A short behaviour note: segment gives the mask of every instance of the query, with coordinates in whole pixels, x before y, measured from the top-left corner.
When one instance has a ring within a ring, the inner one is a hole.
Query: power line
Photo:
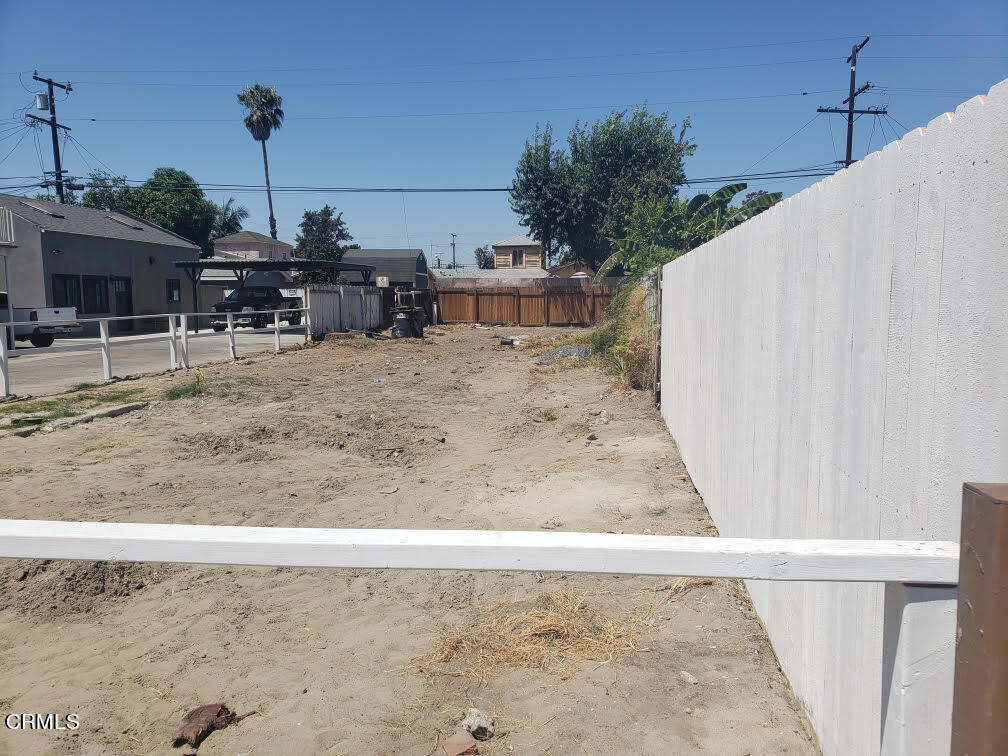
[[[787,65],[803,65],[822,62],[835,62],[835,56],[793,60],[711,65],[628,71],[606,72],[588,72],[462,79],[377,81],[307,81],[301,80],[282,83],[283,87],[304,86],[308,87],[405,86],[486,83],[513,81],[539,81],[561,79],[579,79],[630,76],[655,75],[673,73],[722,70],[732,70]],[[243,84],[230,82],[160,82],[138,81],[86,81],[78,81],[78,85],[107,86],[182,87],[217,87],[240,88]]]
[[[764,160],[772,154],[811,124],[815,120],[819,117],[818,113],[793,132],[751,165],[740,173],[746,173]]]
[[[686,48],[588,55],[498,59],[398,64],[365,64],[330,66],[268,67],[261,66],[229,69],[183,68],[109,69],[67,67],[58,68],[65,73],[89,74],[93,73],[180,74],[245,73],[304,73],[355,70],[453,68],[486,65],[503,65],[533,63],[566,62],[669,55],[674,55],[786,46],[792,46],[848,40],[859,35],[846,35],[808,39],[742,43],[710,47]],[[881,38],[894,38],[999,39],[1008,38],[1008,33],[893,33],[875,35]],[[31,71],[11,72],[4,75],[18,76]]]
[[[293,120],[341,120],[452,117],[537,113],[605,109],[629,109],[643,104],[659,106],[745,101],[807,96],[813,94],[835,93],[843,90],[806,90],[792,92],[755,95],[745,95],[726,97],[698,98],[668,101],[658,101],[628,105],[593,105],[477,111],[382,114],[345,114],[285,117],[285,122]],[[105,118],[86,117],[82,118],[67,119],[100,123],[118,122],[127,123],[199,123],[216,122],[232,124],[236,121],[235,117],[203,118]]]
[[[689,54],[770,47],[808,44],[848,40],[852,35],[812,39],[740,44],[708,47],[570,56],[498,59],[468,61],[398,64],[372,64],[343,66],[291,67],[264,67],[225,69],[171,69],[86,69],[70,67],[59,69],[68,73],[128,73],[149,74],[168,73],[173,74],[254,73],[304,73],[355,70],[452,68],[485,65],[503,65],[533,63],[566,62],[636,57]],[[19,75],[15,72],[8,75]]]
[[[10,156],[20,145],[29,131],[32,130],[28,126],[24,126],[20,137],[14,145],[6,155],[2,158],[0,158],[0,164],[3,164]]]

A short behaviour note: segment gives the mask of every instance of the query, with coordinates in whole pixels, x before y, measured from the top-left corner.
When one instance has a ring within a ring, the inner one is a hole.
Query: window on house
[[[88,276],[82,276],[83,284],[83,314],[101,314],[109,312],[108,282],[105,276]]]
[[[516,249],[512,251],[512,256],[511,263],[513,268],[517,268],[524,267],[524,251],[522,250]]]
[[[81,309],[81,301],[80,278],[74,275],[52,274],[53,304],[54,307],[73,307]]]
[[[166,299],[169,304],[181,302],[181,290],[180,279],[166,279]]]

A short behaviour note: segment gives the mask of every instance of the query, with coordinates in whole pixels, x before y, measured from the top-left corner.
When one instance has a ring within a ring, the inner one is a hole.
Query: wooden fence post
[[[963,489],[953,710],[951,750],[952,756],[1004,753],[1008,745],[1008,580],[1008,483],[994,484],[966,483]]]

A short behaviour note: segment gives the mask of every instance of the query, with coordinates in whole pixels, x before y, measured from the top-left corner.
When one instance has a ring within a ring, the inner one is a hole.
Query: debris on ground
[[[693,685],[698,684],[698,679],[694,676],[688,672],[684,671],[680,671],[679,675],[682,680],[688,684]]]
[[[476,740],[483,741],[488,740],[493,737],[495,730],[495,722],[488,714],[476,708],[469,708],[460,725],[471,734]]]
[[[464,729],[460,729],[442,743],[442,748],[447,756],[461,756],[478,753],[477,741],[473,738],[471,734]]]
[[[510,338],[500,338],[500,345],[505,346],[514,346],[514,339]]]
[[[597,422],[601,425],[605,425],[609,424],[610,420],[609,414],[607,410],[601,410],[599,413]]]
[[[637,650],[637,643],[644,635],[657,630],[657,620],[651,607],[637,607],[620,620],[607,616],[583,596],[569,590],[562,589],[543,593],[533,599],[502,602],[479,610],[476,616],[464,622],[460,630],[446,633],[429,652],[414,660],[417,669],[428,674],[440,671],[471,676],[483,680],[491,679],[503,668],[530,668],[570,675],[570,662],[592,660],[608,663]],[[447,665],[448,670],[438,670],[437,665]]]
[[[200,706],[185,715],[172,737],[172,743],[176,748],[186,743],[197,748],[212,731],[224,729],[230,725],[235,724],[257,712],[253,711],[239,716],[228,708],[224,703]]]
[[[546,352],[537,358],[537,364],[542,365],[551,365],[564,358],[587,359],[591,353],[591,347],[587,345],[566,344]]]

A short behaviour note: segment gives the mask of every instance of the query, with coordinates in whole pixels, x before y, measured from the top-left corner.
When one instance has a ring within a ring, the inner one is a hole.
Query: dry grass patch
[[[505,668],[523,668],[554,672],[564,677],[571,676],[573,662],[593,660],[605,664],[636,651],[641,637],[657,629],[657,617],[651,607],[637,607],[619,620],[606,615],[583,596],[562,588],[544,593],[533,599],[498,603],[486,608],[462,629],[445,634],[430,651],[414,660],[415,669],[428,674],[442,673],[488,680]]]

